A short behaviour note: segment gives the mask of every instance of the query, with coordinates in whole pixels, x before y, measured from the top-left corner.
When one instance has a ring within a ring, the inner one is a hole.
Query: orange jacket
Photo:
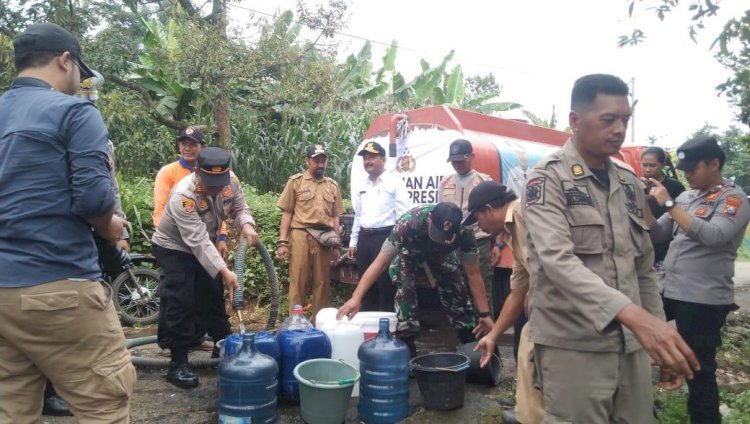
[[[162,217],[172,189],[181,179],[191,174],[194,170],[187,162],[180,158],[179,160],[163,166],[157,174],[154,183],[154,210],[152,218],[155,228],[157,228]],[[225,236],[228,234],[226,224],[222,222],[221,227],[221,235]]]
[[[160,221],[169,198],[172,188],[183,178],[193,172],[193,168],[186,162],[180,158],[180,160],[173,162],[162,167],[157,174],[154,183],[154,211],[152,215],[154,226],[158,227]]]

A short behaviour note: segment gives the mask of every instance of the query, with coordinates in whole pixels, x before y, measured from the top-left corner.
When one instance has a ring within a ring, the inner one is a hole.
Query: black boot
[[[42,414],[48,416],[72,416],[67,404],[64,400],[57,395],[51,383],[47,381],[44,394],[44,401]]]
[[[171,348],[171,354],[172,360],[166,377],[167,381],[180,388],[196,388],[199,384],[199,379],[193,372],[188,362],[188,353],[187,349],[181,348]]]

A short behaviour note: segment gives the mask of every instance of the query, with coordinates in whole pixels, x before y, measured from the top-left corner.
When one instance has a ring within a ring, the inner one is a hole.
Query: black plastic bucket
[[[433,353],[416,357],[410,361],[410,365],[416,376],[419,389],[424,401],[424,407],[429,410],[449,410],[463,407],[464,401],[466,378],[466,372],[469,368],[470,360],[467,356],[460,353]]]

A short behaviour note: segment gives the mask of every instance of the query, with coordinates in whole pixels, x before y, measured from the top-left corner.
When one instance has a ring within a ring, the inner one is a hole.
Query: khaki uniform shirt
[[[315,180],[308,172],[292,175],[288,181],[277,203],[278,207],[285,211],[293,214],[291,224],[291,229],[320,228],[333,228],[333,218],[340,216],[343,212],[343,204],[339,187],[333,179],[326,177],[320,180]]]
[[[734,264],[739,246],[742,242],[750,217],[750,206],[747,195],[727,179],[723,184],[704,192],[693,190],[682,192],[675,201],[693,217],[687,231],[682,230],[673,220],[669,213],[665,213],[652,228],[651,236],[656,243],[673,238],[667,255],[664,262],[664,273],[661,282],[664,297],[683,301],[714,305],[730,305],[734,303]]]
[[[510,284],[511,290],[526,290],[529,285],[530,270],[528,261],[527,248],[526,223],[523,214],[523,209],[520,201],[516,200],[509,204],[507,209],[504,227],[505,231],[504,239],[506,247],[510,248],[513,257],[512,274],[510,280]]]
[[[439,202],[448,202],[456,205],[460,207],[464,216],[468,215],[468,199],[473,188],[482,182],[493,179],[489,176],[471,169],[472,176],[467,186],[461,187],[458,183],[459,178],[457,174],[453,174],[442,179],[438,199]],[[490,236],[489,234],[481,230],[475,222],[472,226],[476,240],[479,240]]]
[[[528,250],[531,267],[530,302],[530,338],[534,343],[572,350],[600,352],[633,352],[642,348],[631,331],[615,320],[617,314],[630,303],[638,304],[655,316],[663,318],[664,314],[653,268],[653,250],[643,215],[646,205],[644,191],[638,178],[628,170],[607,159],[609,190],[596,178],[576,150],[572,140],[568,140],[563,148],[540,161],[530,175],[525,188],[525,213],[528,230]]]
[[[194,173],[184,177],[173,190],[157,230],[152,238],[152,242],[164,248],[192,253],[211,276],[215,277],[226,264],[215,246],[216,240],[221,232],[222,222],[231,217],[240,232],[243,225],[249,223],[255,226],[254,220],[246,203],[240,183],[235,174],[231,173],[230,185],[226,186],[219,195],[214,198],[205,194],[203,188],[195,183]]]

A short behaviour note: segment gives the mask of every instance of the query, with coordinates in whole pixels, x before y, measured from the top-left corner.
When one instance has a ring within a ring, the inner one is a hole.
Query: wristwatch
[[[664,206],[667,210],[671,210],[675,205],[675,203],[673,199],[669,199],[665,201]]]
[[[483,318],[492,316],[491,315],[490,312],[480,312],[477,314],[479,318]]]

